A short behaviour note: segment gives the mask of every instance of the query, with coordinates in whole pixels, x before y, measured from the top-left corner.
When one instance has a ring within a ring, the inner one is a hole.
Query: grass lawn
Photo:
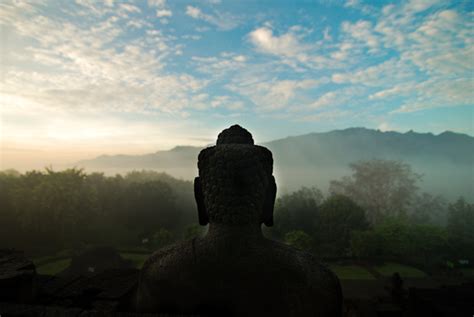
[[[424,272],[420,270],[413,267],[408,266],[395,263],[390,263],[390,262],[380,266],[375,266],[374,269],[384,276],[391,276],[393,273],[398,272],[402,278],[423,278],[427,276]]]
[[[362,267],[355,265],[329,265],[330,269],[339,277],[339,279],[349,279],[370,280],[374,280],[375,278],[372,274]]]
[[[469,278],[472,279],[474,278],[474,268],[463,268],[465,269],[460,269],[460,270],[463,274],[464,276]]]
[[[64,259],[42,265],[37,267],[36,269],[39,274],[52,275],[59,273],[65,269],[70,265],[71,259]]]
[[[57,254],[52,256],[48,256],[40,257],[32,259],[36,266],[36,270],[38,274],[53,275],[58,274],[69,266],[71,262],[71,258],[61,259],[54,261],[55,258],[57,258]],[[125,259],[131,260],[136,268],[140,269],[145,261],[149,256],[149,254],[123,253],[119,254]],[[48,261],[50,263],[44,263]]]
[[[46,262],[50,262],[57,258],[57,256],[55,255],[52,255],[48,256],[36,257],[32,259],[33,262],[37,267],[40,266],[44,265]]]
[[[149,254],[144,254],[126,253],[120,253],[120,254],[124,259],[131,260],[135,266],[136,268],[140,269],[145,261],[149,256]]]

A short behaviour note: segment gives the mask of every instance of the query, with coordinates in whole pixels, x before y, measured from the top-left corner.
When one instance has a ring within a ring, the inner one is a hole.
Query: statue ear
[[[201,181],[199,177],[196,177],[194,181],[194,191],[195,199],[197,204],[198,214],[199,224],[204,226],[208,224],[209,223],[209,219],[207,211],[205,207],[204,201],[204,197],[201,184]]]
[[[277,191],[275,179],[272,175],[267,190],[265,200],[263,208],[263,223],[268,227],[274,226],[273,225],[273,216],[274,206],[276,195],[276,189]]]

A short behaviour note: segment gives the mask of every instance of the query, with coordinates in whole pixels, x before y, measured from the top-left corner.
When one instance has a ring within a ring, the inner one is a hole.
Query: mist
[[[474,311],[474,119],[473,58],[474,28],[472,0],[440,1],[417,0],[383,1],[355,0],[276,1],[168,0],[0,0],[0,316],[139,316],[145,313],[170,316],[325,316],[329,317],[374,316],[471,316]]]
[[[437,135],[412,132],[405,133],[380,131],[361,128],[350,128],[343,130],[337,130],[324,133],[316,133],[286,138],[264,143],[273,153],[275,175],[278,187],[278,195],[289,193],[303,187],[316,187],[327,193],[330,182],[350,174],[349,164],[362,160],[383,159],[401,161],[410,165],[414,171],[422,177],[417,184],[420,190],[452,200],[461,196],[471,200],[474,195],[474,138],[465,134],[445,133]],[[123,174],[133,170],[151,170],[167,173],[182,180],[192,180],[198,175],[197,166],[197,156],[202,147],[178,146],[168,151],[163,151],[142,155],[103,155],[91,160],[85,160],[69,165],[84,168],[87,172],[100,171],[108,175]]]

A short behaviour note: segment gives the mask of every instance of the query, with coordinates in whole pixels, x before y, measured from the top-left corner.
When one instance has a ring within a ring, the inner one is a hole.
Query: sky
[[[39,168],[49,165],[56,166],[105,154],[140,154],[169,149],[177,145],[205,145],[214,142],[219,131],[236,123],[248,129],[258,143],[293,135],[356,127],[405,132],[409,130],[437,133],[447,130],[474,135],[474,47],[474,2],[429,0],[387,1],[340,0],[288,1],[153,0],[132,2],[112,0],[40,1],[1,0],[0,8],[0,168]]]

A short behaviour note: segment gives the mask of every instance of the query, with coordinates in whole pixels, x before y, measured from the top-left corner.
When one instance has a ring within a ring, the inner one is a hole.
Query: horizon
[[[240,2],[212,0],[194,2],[157,0],[123,2],[111,0],[100,2],[81,0],[65,2],[51,0],[41,4],[24,1],[9,1],[0,4],[1,50],[0,170],[11,168],[22,170],[47,166],[62,166],[102,155],[137,155],[172,149],[177,146],[204,146],[213,142],[221,130],[237,122],[252,133],[258,144],[287,137],[359,127],[404,133],[409,132],[441,134],[445,130],[474,137],[474,93],[472,89],[474,24],[471,1],[400,1],[393,4],[354,0],[275,2],[256,1]]]
[[[188,147],[203,148],[209,146],[215,145],[215,139],[212,142],[199,145],[181,144],[175,144],[168,148],[166,148],[144,152],[128,153],[124,152],[110,153],[100,153],[100,154],[88,157],[80,157],[73,161],[59,163],[54,165],[51,163],[46,162],[37,164],[31,168],[22,166],[12,167],[0,165],[0,171],[12,170],[16,170],[22,173],[29,170],[43,170],[46,168],[50,168],[60,170],[70,168],[77,168],[76,164],[87,161],[96,159],[102,157],[127,156],[139,156],[171,151],[177,148],[184,147]],[[437,134],[430,132],[421,132],[411,129],[405,132],[392,130],[388,130],[372,129],[358,126],[360,127],[350,127],[318,132],[311,132],[295,135],[289,135],[280,138],[262,141],[260,142],[257,138],[255,143],[260,145],[290,138],[294,138],[316,134],[322,134],[336,132],[340,132],[353,129],[360,129],[383,133],[393,133],[406,134],[413,133],[422,135],[427,134],[437,137],[446,133],[452,133],[457,135],[461,135],[474,138],[473,135],[446,130]],[[254,139],[255,141],[255,136],[253,134]]]

